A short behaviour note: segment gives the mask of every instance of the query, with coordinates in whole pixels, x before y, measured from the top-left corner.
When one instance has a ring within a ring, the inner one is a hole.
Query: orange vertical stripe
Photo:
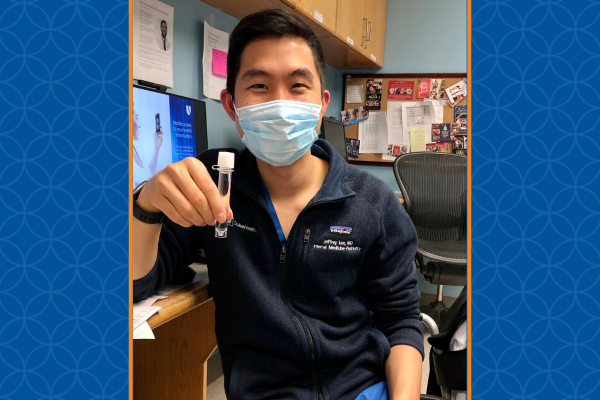
[[[471,234],[472,212],[471,191],[471,181],[473,141],[473,135],[469,135],[471,137],[469,149],[467,151],[467,208],[467,325],[467,395],[467,399],[471,400],[471,388],[472,378],[471,374],[472,360],[472,343],[471,339],[472,327],[471,309],[472,301],[472,291],[471,280],[472,262],[471,249],[472,245]],[[471,20],[471,0],[467,0],[467,84],[470,96],[467,96],[468,112],[467,116],[468,120],[468,130],[472,131],[472,95],[473,91],[472,84],[471,42],[471,31],[472,27]]]
[[[130,119],[129,126],[129,183],[128,187],[129,197],[129,284],[129,400],[133,400],[133,354],[132,315],[133,291],[132,268],[132,206],[132,178],[133,174],[132,161],[132,122]],[[132,114],[133,110],[132,105],[132,87],[133,77],[132,48],[133,28],[132,24],[133,18],[133,2],[130,0],[129,3],[129,87],[129,118],[132,118]]]

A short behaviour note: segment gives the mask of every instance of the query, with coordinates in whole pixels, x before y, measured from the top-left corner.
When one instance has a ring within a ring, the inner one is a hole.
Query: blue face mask
[[[281,100],[268,102],[236,109],[234,105],[239,122],[244,134],[242,141],[255,157],[273,166],[284,166],[291,165],[307,152],[318,137],[315,130],[320,117],[321,105],[297,101]]]

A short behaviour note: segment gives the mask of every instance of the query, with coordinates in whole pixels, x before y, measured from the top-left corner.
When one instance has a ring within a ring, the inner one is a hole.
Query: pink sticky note
[[[214,74],[226,77],[227,75],[227,53],[213,48],[212,51],[212,70],[213,74]]]

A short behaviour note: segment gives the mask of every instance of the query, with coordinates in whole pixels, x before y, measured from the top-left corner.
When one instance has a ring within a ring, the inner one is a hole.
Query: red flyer
[[[417,83],[417,99],[424,98],[441,99],[445,98],[445,79],[419,79]]]
[[[413,99],[414,81],[389,80],[388,99],[411,100]]]

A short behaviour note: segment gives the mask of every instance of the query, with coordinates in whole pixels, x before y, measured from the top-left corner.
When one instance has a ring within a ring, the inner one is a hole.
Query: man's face
[[[311,48],[302,38],[291,37],[259,39],[248,44],[242,53],[240,66],[235,85],[235,104],[237,108],[249,106],[276,100],[292,100],[318,104],[322,103],[321,116],[322,118],[330,99],[329,91],[325,91],[321,99],[321,83]],[[229,115],[235,118],[238,132],[242,138],[243,132],[234,113]],[[320,130],[321,118],[316,130]]]
[[[162,22],[161,25],[161,33],[163,38],[167,36],[167,26],[166,22]]]

